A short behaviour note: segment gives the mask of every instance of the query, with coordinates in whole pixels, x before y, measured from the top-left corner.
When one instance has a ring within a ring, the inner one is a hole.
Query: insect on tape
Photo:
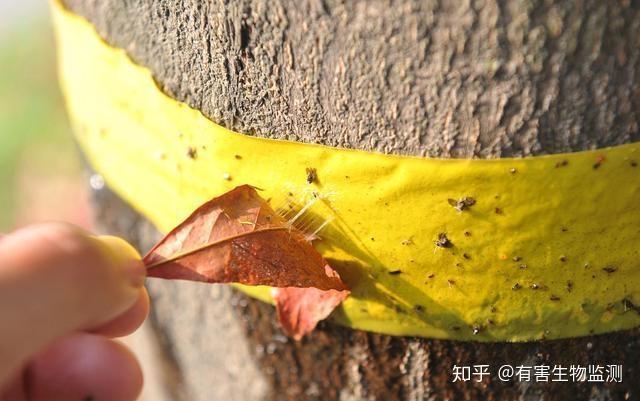
[[[233,132],[219,126],[185,104],[166,96],[156,85],[149,70],[132,62],[122,50],[104,43],[91,24],[54,3],[61,81],[78,140],[95,169],[105,177],[107,184],[161,229],[167,232],[204,201],[245,183],[263,189],[259,194],[276,206],[314,205],[304,214],[315,226],[329,220],[316,247],[351,290],[351,295],[333,314],[334,321],[350,327],[389,334],[486,341],[514,341],[570,337],[628,329],[640,325],[640,151],[639,143],[591,151],[516,159],[482,160],[446,160],[388,155],[252,137]],[[240,286],[244,292],[270,303],[269,288]]]

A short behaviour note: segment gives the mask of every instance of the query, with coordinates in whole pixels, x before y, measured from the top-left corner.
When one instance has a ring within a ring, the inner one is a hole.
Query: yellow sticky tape
[[[316,224],[330,220],[317,247],[352,288],[352,295],[334,315],[337,322],[355,328],[396,335],[412,335],[437,338],[511,341],[571,337],[631,328],[640,325],[640,273],[639,256],[640,217],[640,147],[638,143],[593,151],[518,159],[482,160],[446,160],[395,156],[257,138],[234,133],[210,121],[199,112],[163,94],[154,83],[150,71],[133,63],[122,50],[105,44],[89,23],[53,3],[58,42],[61,81],[78,140],[94,167],[119,194],[164,231],[168,231],[202,202],[244,183],[259,187],[274,205],[305,204],[317,196],[312,212]],[[449,201],[471,196],[477,202],[460,212]],[[268,288],[242,288],[251,295],[269,301]],[[312,184],[307,183],[307,168],[316,169],[318,180]],[[444,232],[452,245],[443,241],[436,246],[440,234]]]

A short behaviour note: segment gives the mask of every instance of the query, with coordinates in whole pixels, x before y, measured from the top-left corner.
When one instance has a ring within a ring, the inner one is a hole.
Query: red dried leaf
[[[150,277],[221,283],[239,283],[249,285],[265,285],[280,288],[275,298],[279,317],[285,331],[297,339],[312,330],[319,320],[326,318],[331,312],[349,293],[339,276],[313,247],[302,232],[288,225],[258,194],[254,188],[246,185],[237,188],[204,204],[160,241],[144,258]]]
[[[290,287],[286,288],[273,288],[272,295],[276,303],[276,307],[279,321],[283,330],[290,336],[297,340],[314,330],[318,322],[328,317],[337,306],[348,297],[350,291],[329,290],[325,291],[312,288],[303,288]]]

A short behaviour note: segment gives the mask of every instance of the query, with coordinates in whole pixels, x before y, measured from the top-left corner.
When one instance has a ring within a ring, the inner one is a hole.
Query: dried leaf
[[[286,288],[272,288],[272,295],[276,303],[277,312],[279,321],[284,331],[296,340],[301,339],[304,335],[313,331],[319,321],[327,318],[337,306],[348,297],[349,291],[329,290],[325,291],[312,288],[304,288],[288,287]]]
[[[150,277],[221,283],[236,283],[277,287],[275,300],[279,318],[286,332],[298,339],[313,329],[319,320],[323,319],[350,294],[339,276],[313,247],[306,236],[273,211],[252,187],[244,185],[237,188],[200,206],[196,211],[161,240],[144,258]]]

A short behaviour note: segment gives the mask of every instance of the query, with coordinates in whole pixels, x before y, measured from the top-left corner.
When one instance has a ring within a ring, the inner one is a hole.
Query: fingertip
[[[89,331],[92,333],[110,337],[121,337],[132,333],[142,325],[149,312],[150,306],[150,302],[148,294],[146,290],[142,288],[139,294],[138,299],[134,305],[121,315],[117,317],[113,320],[97,328]]]

